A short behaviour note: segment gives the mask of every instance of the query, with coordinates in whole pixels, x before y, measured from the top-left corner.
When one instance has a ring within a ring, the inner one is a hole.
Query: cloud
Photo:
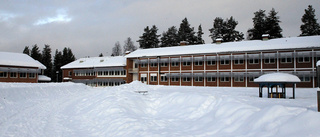
[[[16,15],[8,13],[0,13],[0,22],[5,21],[7,21],[12,18],[16,17]]]
[[[49,17],[42,19],[37,20],[34,24],[35,25],[43,25],[55,22],[69,22],[73,19],[71,18],[67,15],[66,10],[62,9],[58,9],[60,10],[57,10],[57,15],[54,17]]]

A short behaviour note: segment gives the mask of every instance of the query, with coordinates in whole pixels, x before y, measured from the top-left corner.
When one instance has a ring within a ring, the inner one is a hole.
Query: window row
[[[101,82],[87,83],[85,84],[87,85],[95,87],[96,86],[102,87],[111,86],[118,86],[122,84],[125,84],[125,81],[119,82],[114,82],[110,81],[108,82]]]
[[[96,74],[99,76],[125,76],[126,74],[126,70],[115,70],[113,71],[99,71],[95,72],[91,71],[85,72],[75,72],[75,76],[96,76]]]
[[[36,73],[31,73],[21,72],[17,73],[19,72],[0,72],[0,78],[7,78],[9,76],[11,78],[18,78],[19,75],[19,78],[28,78],[26,77],[32,78],[36,78]]]
[[[193,78],[195,82],[203,82],[204,79],[207,79],[207,82],[215,82],[217,79],[217,77],[195,77]],[[245,81],[245,77],[243,76],[234,76],[234,82],[243,82]],[[300,78],[301,82],[309,82],[311,81],[311,77],[309,76],[302,76],[298,78]],[[221,83],[222,82],[229,82],[231,78],[232,77],[219,77]],[[184,82],[190,82],[191,80],[191,78],[189,77],[181,77],[181,81]],[[178,82],[180,81],[180,77],[172,77],[170,78],[171,82]],[[168,80],[167,76],[161,76],[160,79],[161,82],[167,82]],[[150,81],[153,82],[157,82],[157,76],[150,76]],[[254,79],[259,78],[257,77],[249,76],[251,77],[247,77],[249,81],[250,82],[254,82]],[[147,78],[148,77],[144,76],[140,78],[141,83],[142,82],[147,82]]]
[[[298,63],[306,63],[310,62],[311,58],[309,57],[298,57],[297,60]],[[265,64],[273,64],[275,63],[277,59],[273,57],[269,57],[271,58],[265,58],[263,59]],[[291,63],[293,62],[293,58],[287,58],[283,57],[285,58],[279,58],[281,63]],[[259,63],[261,59],[255,58],[257,59],[248,59],[248,64],[259,64]],[[228,65],[230,64],[230,60],[226,59],[223,59],[219,61],[220,63],[220,65]],[[244,64],[244,59],[235,59],[233,61],[235,65]],[[216,65],[217,60],[208,60],[210,61],[206,61],[206,62],[208,66],[215,65]],[[196,60],[198,61],[194,61],[194,65],[197,66],[202,66],[204,63],[204,61],[202,61]],[[191,65],[191,61],[184,61],[182,62],[182,66],[189,66]],[[177,67],[181,65],[180,64],[180,62],[171,62],[171,66],[173,67]],[[158,67],[158,63],[156,62],[151,62],[150,65],[150,67]],[[161,62],[160,65],[162,67],[167,67],[169,63],[165,62]],[[139,65],[143,68],[147,67],[147,63],[142,63]]]

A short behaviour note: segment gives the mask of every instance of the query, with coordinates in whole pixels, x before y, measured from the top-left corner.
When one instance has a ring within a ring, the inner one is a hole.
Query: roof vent
[[[81,60],[80,59],[79,63],[83,63],[85,61]]]
[[[100,62],[103,62],[105,60],[101,59]]]
[[[218,38],[215,40],[216,44],[221,44],[223,40],[222,38]]]
[[[269,40],[270,35],[268,34],[263,34],[262,36],[262,40],[265,41]]]

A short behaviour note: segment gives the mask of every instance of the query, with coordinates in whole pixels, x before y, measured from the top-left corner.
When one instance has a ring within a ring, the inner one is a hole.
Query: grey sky
[[[86,0],[78,1],[55,0],[51,1],[25,0],[21,1],[15,0],[5,0],[0,2],[0,51],[17,52],[22,52],[25,46],[31,46],[37,43],[41,50],[45,44],[49,44],[54,52],[56,49],[61,50],[65,47],[70,47],[78,59],[87,56],[98,56],[101,52],[105,55],[110,55],[112,48],[118,40],[122,46],[127,37],[131,37],[136,42],[142,34],[145,27],[155,25],[158,27],[158,35],[172,26],[178,27],[182,20],[186,17],[196,32],[198,27],[201,23],[204,33],[203,37],[206,43],[211,43],[212,41],[209,37],[209,29],[212,28],[213,20],[217,17],[221,17],[225,19],[233,16],[238,23],[237,30],[246,34],[246,31],[253,26],[252,21],[253,13],[261,9],[266,10],[266,14],[274,7],[280,17],[284,37],[294,36],[298,36],[300,33],[301,18],[308,5],[312,5],[316,12],[316,17],[320,23],[320,0],[225,0],[221,1],[211,0],[113,0]],[[140,46],[135,42],[136,46]]]

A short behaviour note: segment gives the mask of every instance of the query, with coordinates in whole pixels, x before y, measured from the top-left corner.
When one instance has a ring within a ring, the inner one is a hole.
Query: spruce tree
[[[36,43],[32,48],[31,51],[30,55],[32,58],[41,62],[41,54],[38,46],[37,45]]]
[[[279,24],[281,21],[279,20],[279,16],[277,16],[278,11],[277,13],[273,7],[272,9],[269,13],[268,17],[266,17],[266,34],[269,34],[271,39],[276,38],[281,38],[283,37],[281,33],[282,31],[282,30]]]
[[[120,41],[116,42],[114,47],[112,49],[112,55],[115,56],[121,56],[122,54],[121,46],[119,42]]]
[[[130,37],[128,37],[127,40],[124,41],[124,43],[125,43],[123,47],[124,51],[124,55],[126,52],[131,52],[136,50],[137,49],[134,44]]]
[[[320,35],[320,26],[318,22],[317,24],[317,20],[315,16],[316,16],[315,13],[315,9],[313,9],[312,5],[310,5],[309,4],[308,9],[305,9],[305,13],[302,17],[301,20],[303,24],[300,27],[301,32],[300,36],[305,36]]]
[[[219,17],[216,17],[214,20],[213,24],[213,28],[209,29],[210,33],[210,35],[209,35],[213,41],[214,44],[216,41],[216,39],[221,38],[223,38],[223,34],[224,34],[226,29],[224,23],[223,19]]]
[[[45,47],[43,49],[42,54],[42,58],[41,63],[46,66],[46,70],[44,70],[44,75],[47,75],[45,76],[51,77],[52,75],[52,61],[51,50],[50,45],[45,45]]]
[[[24,51],[23,49],[23,53],[29,55],[30,57],[30,51],[29,46],[25,46]]]
[[[240,32],[235,30],[236,27],[238,23],[232,16],[228,19],[227,17],[226,21],[223,21],[223,19],[219,17],[218,17],[214,20],[213,27],[214,28],[209,29],[209,30],[211,34],[209,35],[213,41],[213,43],[215,43],[217,38],[222,38],[224,42],[228,42],[239,41],[244,39],[243,35],[244,34]]]
[[[177,46],[179,45],[178,36],[177,30],[175,26],[171,26],[173,27],[168,28],[167,32],[163,32],[161,39],[161,42],[160,47],[166,47]]]
[[[101,53],[100,52],[99,57],[103,57],[103,54]]]
[[[150,30],[148,25],[144,30],[144,31],[143,35],[139,37],[140,39],[136,42],[139,42],[140,48],[146,49],[147,48],[155,48],[159,47],[159,39],[160,35],[157,35],[158,28],[157,28],[154,24]]]
[[[261,10],[261,9],[253,14],[256,16],[254,16],[253,21],[253,26],[254,26],[253,28],[248,30],[247,33],[248,31],[248,39],[251,40],[260,40],[262,39],[262,35],[266,33],[266,21],[265,21],[266,19],[265,10]]]
[[[191,28],[189,23],[186,17],[184,20],[183,18],[181,25],[180,23],[180,27],[178,33],[179,38],[179,42],[184,41],[185,41],[192,45],[193,43],[194,45],[197,41],[197,37],[195,35],[194,29],[193,27]]]
[[[203,33],[204,34],[202,30],[201,23],[198,28],[197,36],[197,40],[196,44],[204,44],[205,43],[203,39],[202,38]]]
[[[61,66],[63,66],[63,56],[61,51],[56,50],[54,58],[54,62],[53,66],[54,64],[53,72],[52,81],[57,82],[61,82],[62,80],[62,73]],[[58,72],[58,76],[57,78],[57,74]]]

